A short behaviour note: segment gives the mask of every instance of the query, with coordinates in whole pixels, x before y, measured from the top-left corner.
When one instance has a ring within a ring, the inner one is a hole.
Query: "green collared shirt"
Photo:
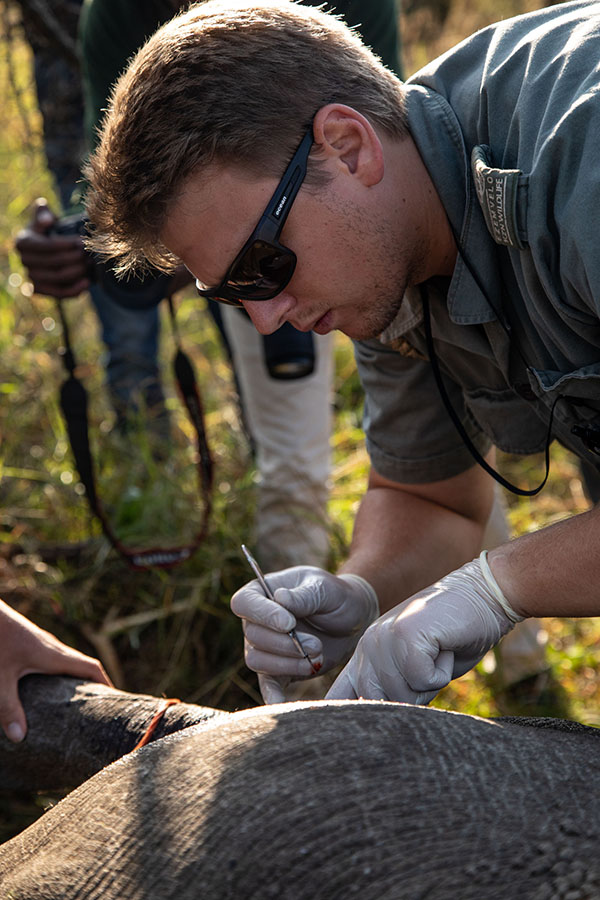
[[[434,345],[452,403],[481,453],[492,444],[512,453],[529,453],[543,450],[554,398],[553,437],[600,468],[600,455],[590,451],[572,427],[600,428],[600,252],[597,223],[600,194],[600,3],[579,2],[561,4],[484,29],[415,75],[407,85],[406,101],[410,130],[443,203],[461,249],[452,279],[433,279],[424,286],[430,301]],[[378,340],[356,343],[356,356],[366,393],[364,425],[374,469],[392,480],[416,483],[451,477],[474,464],[440,400],[427,357],[419,293],[409,289],[397,318]]]

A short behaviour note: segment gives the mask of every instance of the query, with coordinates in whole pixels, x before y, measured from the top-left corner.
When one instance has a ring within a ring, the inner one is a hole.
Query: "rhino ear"
[[[10,742],[4,735],[0,735],[0,790],[53,790],[75,787],[109,764],[132,750],[143,737],[164,702],[161,698],[124,692],[98,683],[57,676],[27,675],[19,681],[19,694],[27,717],[28,729],[26,741],[18,745]],[[191,725],[206,721],[218,714],[214,709],[179,703],[165,709],[152,734],[154,740]]]

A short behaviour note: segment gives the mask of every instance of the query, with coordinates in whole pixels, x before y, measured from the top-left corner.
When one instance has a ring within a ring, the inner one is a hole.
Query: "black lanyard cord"
[[[429,302],[426,289],[420,285],[420,292],[424,315],[424,328],[429,359],[440,395],[444,405],[453,423],[465,445],[478,464],[500,484],[512,493],[522,496],[533,496],[539,493],[546,483],[549,475],[550,461],[550,446],[552,439],[552,425],[556,403],[562,398],[559,394],[555,399],[551,408],[545,447],[545,474],[543,480],[536,488],[528,490],[517,487],[508,481],[487,462],[474,445],[451,402],[445,387],[434,347],[431,325]]]
[[[147,549],[132,549],[125,547],[112,529],[97,495],[94,468],[90,447],[86,389],[75,373],[76,365],[70,339],[68,326],[62,303],[58,300],[58,308],[63,330],[65,349],[61,357],[69,375],[61,387],[60,402],[75,462],[90,508],[100,522],[104,533],[112,545],[129,564],[136,569],[171,567],[189,558],[197,548],[206,535],[212,504],[213,464],[206,436],[201,399],[194,371],[189,359],[180,346],[172,300],[168,298],[176,349],[173,365],[176,382],[196,433],[198,460],[197,464],[199,487],[203,500],[203,516],[199,531],[189,545],[172,548],[155,547]]]

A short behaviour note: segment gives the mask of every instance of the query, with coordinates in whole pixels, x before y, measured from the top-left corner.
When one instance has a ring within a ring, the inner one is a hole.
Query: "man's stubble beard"
[[[353,321],[346,326],[339,329],[353,340],[370,340],[378,337],[394,320],[400,309],[407,287],[422,279],[425,260],[423,244],[414,230],[400,229],[394,232],[394,222],[387,222],[347,202],[340,202],[338,197],[330,197],[326,195],[323,199],[326,206],[336,215],[342,217],[350,231],[361,236],[362,248],[373,255],[368,265],[375,274],[372,286],[367,288],[368,295],[357,300]],[[356,244],[350,250],[357,252]]]
[[[357,325],[353,325],[342,331],[353,340],[370,340],[376,338],[392,323],[399,311],[403,298],[404,290],[397,297],[390,296],[389,291],[382,291],[381,294],[373,294],[369,303],[364,305],[361,310],[363,314],[361,320]]]
[[[375,339],[391,325],[400,310],[407,287],[413,283],[417,273],[422,271],[424,255],[420,244],[403,251],[398,249],[389,238],[379,243],[381,250],[378,255],[380,259],[379,270],[386,273],[386,278],[374,283],[370,298],[360,305],[361,321],[344,332],[353,340],[368,340]]]

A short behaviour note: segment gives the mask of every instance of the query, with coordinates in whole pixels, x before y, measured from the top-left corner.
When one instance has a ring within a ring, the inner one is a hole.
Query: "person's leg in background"
[[[128,309],[112,298],[109,291],[99,284],[93,284],[90,289],[91,298],[101,324],[103,341],[106,347],[106,359],[105,364],[107,387],[117,418],[117,427],[125,431],[129,424],[133,424],[138,413],[142,413],[150,429],[167,437],[168,430],[167,417],[158,364],[159,310],[157,305],[144,309]]]
[[[298,379],[278,380],[268,375],[263,356],[263,339],[242,311],[223,306],[222,316],[241,390],[245,417],[255,445],[259,477],[255,532],[255,539],[260,562],[265,570],[274,570],[297,564],[326,565],[329,552],[329,525],[327,513],[328,481],[330,467],[331,399],[333,364],[333,336],[315,336],[315,368],[312,374]]]
[[[81,177],[80,168],[85,146],[83,128],[83,100],[79,64],[75,49],[79,16],[82,0],[53,0],[52,9],[43,10],[41,16],[38,5],[28,0],[19,0],[22,28],[33,54],[33,69],[38,105],[42,119],[44,150],[49,170],[53,176],[63,211],[69,210],[76,187]]]
[[[586,460],[580,460],[579,464],[583,485],[586,495],[590,502],[594,505],[600,501],[600,473],[596,467],[590,462]]]
[[[41,18],[35,4],[20,0],[23,30],[33,52],[36,91],[43,124],[45,155],[56,186],[63,212],[69,212],[72,203],[76,202],[81,179],[81,161],[84,155],[83,99],[80,67],[75,52],[79,14],[82,0],[58,0]],[[158,309],[128,310],[112,299],[109,291],[95,283],[90,290],[91,298],[99,318],[106,351],[106,378],[108,391],[120,426],[124,427],[127,419],[143,408],[148,411],[152,424],[165,433],[165,410],[157,360],[159,327]]]

